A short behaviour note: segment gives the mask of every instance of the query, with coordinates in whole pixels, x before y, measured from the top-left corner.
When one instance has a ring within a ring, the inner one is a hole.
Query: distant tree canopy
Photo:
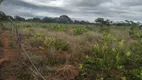
[[[4,12],[0,11],[0,21],[5,21],[7,18],[6,14]]]
[[[29,21],[33,22],[37,22],[52,23],[66,23],[81,24],[89,24],[100,25],[100,27],[113,25],[116,26],[138,26],[142,27],[142,24],[140,22],[128,21],[130,20],[120,21],[114,22],[108,19],[100,18],[95,19],[95,23],[91,23],[87,21],[81,20],[82,21],[76,20],[74,20],[74,21],[66,15],[62,15],[59,17],[54,18],[50,17],[45,17],[42,19],[36,17],[34,18],[26,19],[20,16],[15,16],[13,17],[9,15],[6,15],[4,12],[0,11],[0,21],[7,21],[9,19],[15,21],[28,21],[29,23]]]
[[[104,18],[99,18],[95,19],[96,24],[100,25],[102,28],[103,25],[107,25],[108,26],[112,24],[112,23],[113,22],[108,19],[105,20]]]
[[[25,21],[25,18],[19,16],[15,16],[14,19],[17,21]]]
[[[54,18],[46,17],[41,20],[44,22],[56,22],[56,20]]]
[[[72,23],[73,21],[66,15],[62,15],[58,18],[54,18],[46,17],[41,20],[44,22],[51,22],[64,23]]]
[[[72,23],[73,21],[66,15],[61,15],[60,17],[56,19],[57,22],[62,23]]]
[[[42,20],[39,18],[33,18],[32,21],[40,22]]]
[[[81,20],[81,21],[76,20],[75,19],[73,23],[78,24],[90,24],[90,22]]]

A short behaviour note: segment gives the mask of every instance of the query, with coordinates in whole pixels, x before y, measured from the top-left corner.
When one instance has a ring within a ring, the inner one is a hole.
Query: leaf
[[[131,52],[129,50],[126,54],[127,57],[131,56]]]

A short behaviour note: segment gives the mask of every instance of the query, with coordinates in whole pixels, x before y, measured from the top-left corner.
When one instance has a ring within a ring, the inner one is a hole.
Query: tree
[[[52,18],[48,17],[46,17],[41,20],[44,22],[56,22],[56,20]]]
[[[0,12],[0,20],[2,20],[2,21],[7,19],[7,17],[5,13],[1,11]]]
[[[105,23],[104,18],[98,18],[94,21],[102,27],[104,24]]]
[[[16,19],[14,20],[21,21],[25,21],[25,18],[18,16],[13,17]]]
[[[15,20],[12,16],[8,15],[7,18],[7,19],[14,20]]]
[[[40,18],[33,18],[32,21],[40,22],[41,21]]]
[[[66,15],[62,15],[57,19],[56,20],[57,22],[62,23],[72,23],[73,21]]]
[[[104,22],[105,25],[110,26],[113,22],[110,20],[108,19],[107,18]]]

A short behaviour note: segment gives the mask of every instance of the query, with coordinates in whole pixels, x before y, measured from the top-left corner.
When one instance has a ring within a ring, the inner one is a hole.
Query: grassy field
[[[15,23],[17,27],[17,28],[21,27],[23,28],[22,35],[22,42],[25,46],[26,50],[29,53],[30,57],[38,69],[44,77],[48,80],[142,80],[142,28],[134,26],[135,27],[127,26],[109,26],[99,27],[95,25],[91,25],[83,24],[85,25],[77,24],[68,24],[46,23],[22,22],[20,23]],[[16,62],[13,63],[15,70],[15,75],[17,76],[18,80],[31,80],[32,77],[33,79],[33,72],[29,70],[31,69],[31,65],[26,58],[22,56],[24,55],[20,55]],[[2,26],[0,30],[1,32],[8,31],[9,35],[8,39],[12,41],[9,45],[10,48],[17,49],[15,39],[16,41],[16,37],[11,37],[12,35],[11,29],[12,25],[9,23],[5,22],[0,26]],[[3,40],[1,37],[0,42],[0,47],[3,47]]]

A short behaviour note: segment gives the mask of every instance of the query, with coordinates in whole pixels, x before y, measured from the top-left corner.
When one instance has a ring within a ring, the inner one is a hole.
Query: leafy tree
[[[73,21],[66,15],[61,15],[60,17],[56,19],[57,22],[62,23],[72,23]]]
[[[56,20],[52,18],[48,17],[46,17],[41,20],[44,22],[56,22]]]
[[[104,22],[105,25],[110,26],[112,23],[112,21],[108,19],[107,18]]]
[[[7,19],[7,17],[5,13],[1,11],[0,12],[0,20],[2,20],[2,21]]]
[[[12,16],[8,15],[7,18],[13,20],[15,20]]]
[[[112,21],[108,19],[105,20],[104,18],[98,18],[94,21],[102,27],[103,25],[110,26],[112,23]]]
[[[103,26],[105,21],[104,18],[98,18],[94,21],[102,27]]]
[[[41,21],[40,18],[33,18],[32,21],[40,22]]]
[[[25,21],[25,18],[18,16],[13,17],[16,19],[14,20],[21,21]]]

